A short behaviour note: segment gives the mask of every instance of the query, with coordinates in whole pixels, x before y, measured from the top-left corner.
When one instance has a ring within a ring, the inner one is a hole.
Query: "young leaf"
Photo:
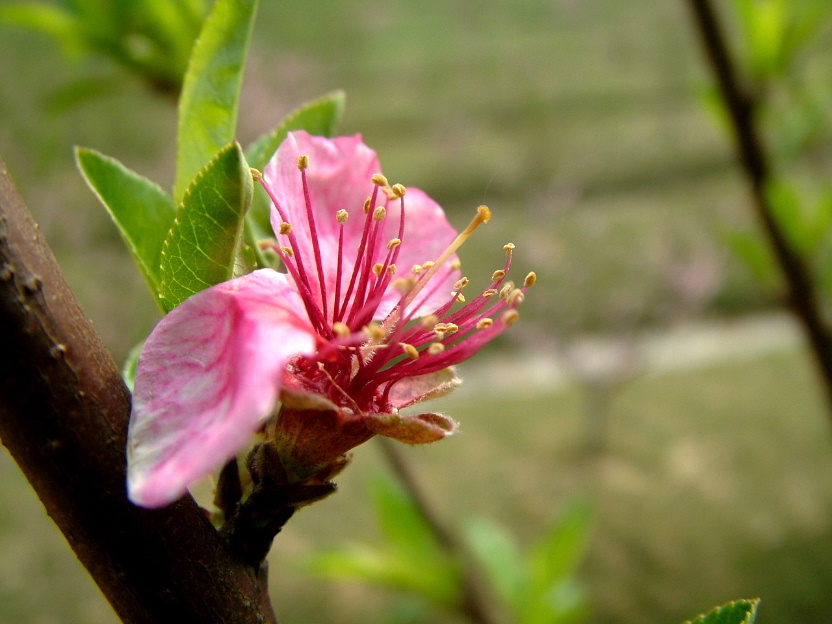
[[[707,614],[701,615],[685,624],[753,624],[756,619],[760,599],[751,599],[735,601],[717,608]]]
[[[490,584],[515,615],[521,613],[524,608],[526,593],[529,580],[520,549],[510,534],[500,526],[484,518],[473,518],[465,524],[465,536],[474,557],[483,570]]]
[[[76,163],[87,183],[108,211],[116,225],[126,245],[143,274],[155,298],[161,293],[161,278],[160,263],[162,248],[176,215],[176,209],[170,197],[154,183],[133,172],[116,160],[90,149],[76,148]]]
[[[161,273],[161,295],[163,308],[168,312],[194,293],[232,278],[241,250],[245,214],[251,202],[252,192],[252,180],[250,170],[239,145],[235,142],[222,149],[200,173],[188,188],[162,252]]]
[[[238,105],[246,58],[257,6],[257,0],[217,0],[205,22],[193,50],[185,77],[179,105],[179,116],[176,175],[173,195],[177,201],[181,200],[190,182],[219,150],[235,138]]]
[[[305,130],[310,134],[331,137],[335,131],[342,118],[345,104],[345,93],[341,91],[336,91],[320,98],[307,103],[286,116],[277,128],[270,132],[261,136],[246,149],[246,157],[252,167],[261,170],[265,167],[289,132],[296,130]]]
[[[573,575],[586,554],[589,543],[590,511],[586,504],[578,503],[569,509],[565,517],[554,523],[542,541],[531,548],[529,552],[529,567],[532,573],[532,586],[542,593],[559,582]]]

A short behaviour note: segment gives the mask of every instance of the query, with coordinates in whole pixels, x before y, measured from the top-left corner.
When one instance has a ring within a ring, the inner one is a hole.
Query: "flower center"
[[[315,356],[302,358],[294,364],[313,391],[323,393],[338,404],[363,411],[388,409],[389,395],[394,384],[401,379],[438,372],[469,357],[519,318],[517,309],[536,277],[530,272],[521,288],[505,280],[511,263],[514,244],[507,244],[505,267],[493,273],[490,286],[468,303],[462,293],[469,281],[465,276],[456,282],[445,303],[426,315],[423,302],[436,300],[437,290],[443,288],[450,271],[458,270],[459,264],[454,254],[479,226],[491,220],[491,211],[483,205],[469,224],[435,260],[413,266],[406,277],[397,276],[397,260],[405,241],[405,186],[391,185],[382,174],[372,175],[373,191],[363,206],[363,224],[353,267],[346,267],[345,226],[351,216],[345,208],[336,211],[337,242],[320,240],[306,174],[310,158],[298,157],[308,230],[298,232],[281,205],[266,180],[257,171],[253,174],[269,195],[282,222],[277,232],[278,242],[265,243],[276,252],[296,284],[310,320],[322,342]],[[394,239],[384,237],[390,203],[398,207],[398,230]],[[377,321],[380,305],[386,300],[387,315]],[[399,300],[390,308],[394,292]]]

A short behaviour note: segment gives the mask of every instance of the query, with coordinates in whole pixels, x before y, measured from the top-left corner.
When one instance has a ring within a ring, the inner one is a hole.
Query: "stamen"
[[[392,264],[387,267],[387,272],[389,276],[395,275],[397,271],[397,266],[394,264]]]
[[[300,155],[297,160],[297,166],[299,170],[303,171],[309,167],[309,155]]]
[[[436,315],[431,314],[422,318],[420,322],[423,327],[427,329],[437,324],[439,319]]]
[[[341,209],[336,212],[336,221],[341,225],[345,225],[349,217],[348,211],[344,209]]]
[[[333,331],[338,338],[344,339],[348,338],[351,334],[350,328],[344,323],[339,321],[335,321],[332,326]]]
[[[527,288],[533,286],[536,282],[537,277],[535,272],[530,272],[526,277],[524,281],[524,286]]]
[[[400,238],[395,238],[390,240],[387,244],[387,249],[390,250],[401,245],[402,242]]]
[[[363,208],[366,215],[367,213],[368,215],[371,204],[372,203],[371,198],[370,199],[369,197],[365,200]]]
[[[376,322],[373,322],[362,329],[363,332],[372,340],[376,342],[380,341],[385,337],[385,332],[380,323]]]
[[[429,355],[437,355],[445,350],[445,345],[440,343],[431,343],[427,350]]]
[[[470,281],[467,277],[463,277],[454,284],[453,289],[456,291],[462,290],[464,288],[470,283]]]
[[[403,197],[406,193],[406,188],[402,185],[397,183],[392,186],[391,189],[395,198],[399,198]]]
[[[507,296],[507,304],[512,307],[517,307],[522,303],[524,299],[524,295],[521,289],[515,289]]]
[[[498,289],[489,289],[485,290],[482,294],[482,297],[487,299],[492,297],[498,293]]]
[[[292,248],[288,246],[283,246],[282,245],[281,250],[287,257],[294,257],[294,252]]]
[[[512,309],[502,313],[501,320],[507,327],[512,325],[519,320],[519,313],[516,309]]]
[[[509,243],[505,245],[504,245],[503,249],[505,250],[507,254],[511,254],[515,248],[515,246],[513,243]]]
[[[382,206],[377,206],[373,213],[373,219],[377,221],[383,220],[386,216],[386,208]]]
[[[421,275],[423,271],[423,269],[422,265],[416,264],[411,267],[411,272],[415,275]]]
[[[476,324],[476,329],[481,330],[489,328],[493,325],[493,319],[489,318],[481,318]]]
[[[506,274],[507,273],[503,270],[496,270],[492,275],[492,281],[498,281],[504,278]]]
[[[258,170],[254,168],[250,168],[250,172],[253,180],[254,182],[258,182],[263,178],[263,174]]]
[[[372,182],[377,186],[382,186],[380,187],[388,186],[388,180],[384,175],[380,173],[375,173],[371,178]]]
[[[376,276],[380,276],[385,266],[381,263],[377,263],[373,265],[372,271]]]
[[[282,224],[281,222],[279,229],[279,233],[282,235],[288,235],[292,230],[292,226],[291,224],[287,222],[283,222]]]
[[[455,293],[455,300],[460,303],[465,303],[466,299],[462,293],[458,293],[451,292],[453,297]]]
[[[417,349],[413,345],[405,343],[400,343],[400,345],[407,356],[411,359],[415,360],[419,358],[419,353]]]

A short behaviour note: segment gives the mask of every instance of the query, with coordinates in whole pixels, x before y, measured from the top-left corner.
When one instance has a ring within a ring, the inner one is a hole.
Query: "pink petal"
[[[449,367],[436,372],[403,379],[394,384],[389,395],[390,402],[396,408],[400,409],[419,402],[444,396],[452,391],[460,385],[461,381],[457,376],[453,368]]]
[[[339,228],[335,216],[338,210],[345,209],[351,215],[344,228],[342,292],[346,291],[351,269],[355,265],[364,225],[363,203],[373,193],[372,175],[381,172],[376,153],[363,143],[360,135],[331,139],[313,136],[300,131],[290,133],[264,171],[264,176],[273,189],[287,220],[292,224],[303,261],[316,295],[320,293],[312,241],[300,173],[297,167],[298,155],[308,155],[311,163],[306,171],[328,298],[333,297],[336,278]],[[437,259],[457,235],[440,206],[421,190],[408,187],[405,199],[405,229],[396,264],[402,274],[414,265]],[[459,271],[444,267],[417,300],[414,307],[418,316],[431,312],[449,299],[451,287],[460,277]],[[379,251],[370,264],[384,260],[386,242],[399,236],[400,211],[399,200],[389,200],[384,192],[379,192],[376,204],[388,207]],[[375,315],[375,319],[383,319],[399,300],[401,294],[390,288]],[[277,232],[282,219],[274,208],[271,224]]]
[[[160,507],[180,498],[192,483],[214,472],[245,447],[251,436],[271,414],[275,406],[284,369],[289,359],[298,354],[313,352],[315,340],[296,292],[285,276],[269,269],[264,269],[218,285],[194,295],[172,311],[161,321],[149,338],[139,359],[128,439],[128,487],[131,500],[144,507]]]

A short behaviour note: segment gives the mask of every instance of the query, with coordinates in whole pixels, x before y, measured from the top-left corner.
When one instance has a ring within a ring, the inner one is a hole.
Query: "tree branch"
[[[131,399],[114,361],[94,331],[63,278],[53,256],[14,187],[4,163],[0,159],[0,327],[0,437],[30,482],[50,515],[124,623],[149,624],[166,621],[239,624],[276,622],[268,596],[265,567],[256,570],[237,559],[190,496],[162,510],[147,510],[136,507],[126,499],[125,474],[126,433]]]
[[[812,277],[803,259],[790,243],[776,219],[766,193],[767,186],[771,181],[771,168],[762,139],[755,126],[756,100],[742,88],[720,27],[718,19],[710,0],[688,0],[709,62],[715,75],[732,123],[738,157],[750,186],[754,208],[785,279],[790,306],[804,328],[823,381],[828,403],[832,409],[832,335],[824,322]]]

